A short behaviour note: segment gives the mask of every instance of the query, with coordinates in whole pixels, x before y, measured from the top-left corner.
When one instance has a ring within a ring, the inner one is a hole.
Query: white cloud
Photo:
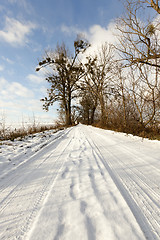
[[[57,114],[56,110],[52,108],[51,111],[47,112],[47,113],[42,110],[42,104],[39,100],[32,98],[34,99],[24,99],[24,100],[20,102],[19,100],[4,100],[0,99],[0,105],[2,114],[4,111],[5,113],[6,118],[5,121],[6,125],[10,125],[13,127],[18,127],[18,129],[21,125],[22,121],[25,122],[31,123],[33,119],[34,116],[36,120],[36,123],[41,123],[48,122],[52,123],[57,116]],[[0,112],[0,116],[1,118],[1,114]]]
[[[115,44],[116,43],[116,39],[115,35],[116,31],[115,23],[112,21],[111,21],[106,28],[99,25],[94,25],[89,28],[88,31],[80,30],[78,27],[74,26],[68,26],[64,24],[61,27],[61,31],[69,35],[76,34],[81,34],[90,42],[91,46],[87,51],[89,54],[93,53],[97,51],[99,47],[106,42],[111,44]]]
[[[4,66],[2,65],[0,65],[0,71],[3,71],[4,70]]]
[[[116,39],[115,32],[116,32],[115,23],[111,22],[107,27],[108,28],[105,28],[99,25],[95,25],[91,26],[87,34],[87,38],[91,44],[91,46],[86,52],[86,54],[92,54],[96,53],[101,46],[106,42],[109,44],[114,44],[116,43]]]
[[[160,42],[160,15],[157,15],[153,21],[153,24],[155,28],[155,33],[157,37],[157,41],[158,39]]]
[[[10,59],[4,56],[2,56],[2,59],[7,62],[7,63],[12,64],[15,62]]]
[[[28,98],[28,96],[32,97],[33,95],[33,93],[28,89],[21,84],[17,82],[14,82],[10,84],[9,89],[8,87],[9,92],[14,93],[16,96]]]
[[[23,23],[13,18],[6,17],[5,22],[5,26],[3,30],[0,30],[0,37],[1,41],[4,41],[12,45],[17,46],[21,45],[21,46],[25,45],[28,41],[28,36],[32,31],[32,30],[36,28],[36,25],[30,22],[26,23]]]
[[[34,96],[33,92],[29,89],[25,87],[21,84],[17,82],[8,82],[5,78],[1,77],[3,78],[0,78],[0,90],[1,98],[5,100],[12,99],[18,99],[19,97],[24,98],[32,97]]]
[[[44,77],[40,76],[36,74],[30,74],[27,76],[27,80],[28,78],[30,82],[31,80],[32,83],[39,84],[43,82],[44,82]]]
[[[61,26],[61,31],[64,33],[69,35],[82,33],[82,34],[86,35],[86,32],[82,30],[81,31],[78,27],[74,26],[68,26],[64,24]]]
[[[29,1],[25,0],[8,0],[9,4],[13,4],[13,5],[17,4],[17,6],[21,8],[26,12],[29,14],[34,14],[33,8],[31,4],[30,5]]]
[[[21,102],[21,105],[20,103],[16,101],[12,101],[10,100],[8,101],[4,100],[0,100],[0,103],[1,109],[11,109],[12,112],[16,112],[16,111],[25,109],[26,105]]]
[[[22,116],[24,114],[28,115],[28,116],[33,114],[33,111],[37,116],[37,112],[39,114],[44,114],[43,110],[42,109],[42,104],[37,96],[35,96],[35,91],[31,90],[28,88],[17,82],[10,82],[5,79],[6,78],[1,77],[0,80],[0,96],[1,94],[0,103],[0,108],[4,110],[6,113],[7,117],[7,121],[12,121],[17,122]]]
[[[107,28],[104,28],[99,25],[93,25],[89,30],[88,36],[91,43],[91,44],[95,44],[100,45],[98,44],[103,44],[104,42],[113,43],[115,42],[115,37],[113,33],[113,32],[115,28],[115,24],[111,22],[108,26]]]
[[[1,77],[0,80],[0,90],[6,85],[7,81],[6,82],[5,78]]]

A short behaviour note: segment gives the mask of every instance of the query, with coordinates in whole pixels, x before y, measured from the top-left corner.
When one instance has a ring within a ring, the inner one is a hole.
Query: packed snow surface
[[[0,147],[0,240],[18,239],[41,240],[104,240],[127,240],[160,239],[160,142],[143,139],[129,135],[78,124],[80,125],[53,133],[52,131],[31,136],[22,141],[18,140],[13,142],[6,141]]]

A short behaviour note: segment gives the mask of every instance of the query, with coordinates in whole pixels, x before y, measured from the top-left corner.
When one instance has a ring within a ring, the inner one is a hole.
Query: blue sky
[[[13,123],[21,123],[24,118],[27,122],[34,114],[38,122],[52,122],[57,116],[57,105],[53,106],[47,113],[42,110],[42,104],[39,99],[45,96],[47,84],[44,79],[43,75],[34,71],[44,52],[44,50],[50,48],[54,49],[58,42],[64,41],[68,47],[72,49],[73,43],[78,33],[84,33],[95,49],[101,42],[108,41],[112,41],[113,37],[111,32],[114,25],[113,20],[122,14],[122,6],[119,0],[69,0],[47,0],[43,1],[39,0],[0,0],[0,14],[1,18],[0,25],[0,107],[0,120],[2,115],[6,115],[6,121]]]

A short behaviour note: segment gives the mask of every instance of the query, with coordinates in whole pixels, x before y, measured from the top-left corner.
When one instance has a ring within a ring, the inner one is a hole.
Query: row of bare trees
[[[66,125],[72,125],[75,121],[87,124],[98,124],[103,127],[107,127],[130,132],[140,132],[149,129],[159,131],[160,117],[160,47],[159,43],[160,39],[159,16],[160,10],[159,1],[125,0],[125,14],[117,21],[116,28],[118,43],[114,46],[107,43],[103,44],[96,54],[88,55],[84,53],[91,45],[84,39],[78,37],[74,43],[75,51],[73,57],[64,44],[58,45],[55,51],[48,51],[40,62],[37,71],[44,67],[47,69],[46,79],[49,84],[47,95],[42,101],[45,111],[58,100],[60,108],[59,112]],[[156,14],[149,20],[148,15],[151,11]]]

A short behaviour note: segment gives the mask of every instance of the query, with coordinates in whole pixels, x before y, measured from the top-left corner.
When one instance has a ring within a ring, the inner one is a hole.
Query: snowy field
[[[133,136],[100,129],[89,126],[79,125],[54,133],[51,131],[44,133],[36,134],[32,137],[28,137],[22,141],[18,140],[13,142],[7,141],[0,145],[0,240],[6,240],[22,239],[37,240],[127,240],[160,239],[160,142],[156,141],[152,141]]]

